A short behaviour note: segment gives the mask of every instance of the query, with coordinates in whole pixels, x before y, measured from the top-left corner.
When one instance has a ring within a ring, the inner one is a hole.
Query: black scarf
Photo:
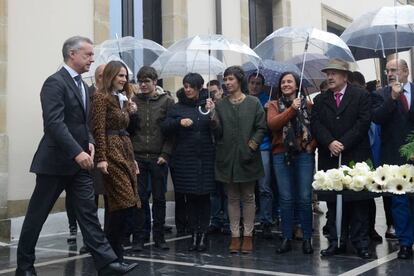
[[[297,154],[303,151],[306,147],[312,140],[310,129],[310,111],[309,113],[307,102],[305,97],[301,97],[301,101],[300,108],[297,112],[297,115],[290,120],[283,128],[282,132],[284,145],[287,150],[285,154],[285,162],[289,166]],[[278,103],[279,112],[281,113],[292,105],[293,100],[286,98],[282,96],[279,100]]]

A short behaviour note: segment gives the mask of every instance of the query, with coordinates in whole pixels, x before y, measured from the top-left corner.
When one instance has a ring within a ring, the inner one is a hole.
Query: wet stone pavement
[[[203,253],[195,253],[187,251],[189,236],[176,237],[174,228],[172,233],[166,234],[166,238],[170,247],[170,251],[163,251],[153,247],[151,243],[146,245],[144,251],[136,254],[126,250],[126,262],[138,262],[138,268],[127,275],[194,275],[198,276],[211,275],[354,275],[414,275],[414,260],[400,260],[396,259],[398,246],[397,242],[384,239],[382,243],[371,245],[376,258],[369,260],[363,260],[354,255],[352,248],[348,247],[347,254],[321,259],[319,251],[327,247],[327,241],[322,235],[321,227],[325,224],[325,215],[315,216],[313,243],[315,251],[313,255],[303,255],[301,249],[302,241],[293,241],[293,251],[280,255],[276,255],[275,250],[280,240],[280,233],[276,225],[273,229],[273,238],[269,240],[264,239],[259,231],[256,232],[254,240],[254,252],[249,255],[238,254],[233,256],[228,253],[228,248],[230,237],[222,234],[210,235],[208,251]],[[68,245],[67,241],[67,233],[49,233],[41,236],[36,248],[36,268],[38,275],[52,276],[59,275],[97,275],[92,258],[89,254],[79,255],[78,251],[82,245],[82,237],[79,231],[77,238],[77,244]],[[0,243],[0,275],[14,275],[14,270],[16,266],[16,247],[18,242],[17,237],[9,244]],[[383,236],[386,228],[381,204],[378,200],[376,228],[379,234]],[[58,217],[60,224],[66,225],[65,215]],[[174,220],[170,218],[167,223],[172,224]]]

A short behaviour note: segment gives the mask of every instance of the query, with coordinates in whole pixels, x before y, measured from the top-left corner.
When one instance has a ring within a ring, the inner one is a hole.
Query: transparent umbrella
[[[205,53],[210,57],[214,57],[223,63],[227,67],[233,65],[240,65],[248,61],[253,63],[257,69],[261,59],[251,48],[239,40],[228,38],[222,35],[214,34],[210,35],[198,35],[178,41],[169,47],[168,51],[172,53],[179,52],[184,52],[193,53],[197,56],[201,53]],[[209,58],[209,66],[208,81],[210,81],[211,67],[211,59]],[[200,110],[201,113],[206,114],[209,112],[205,113]]]
[[[319,86],[322,81],[326,79],[326,74],[320,71],[328,64],[329,60],[325,55],[312,53],[308,53],[306,57],[306,65],[304,68],[304,77],[310,82],[310,86],[316,90],[314,91],[319,91]],[[303,57],[304,53],[293,57],[285,62],[295,64],[299,68],[303,68]]]
[[[137,72],[144,65],[151,65],[158,57],[167,50],[164,47],[154,41],[146,39],[139,39],[129,36],[111,40],[107,40],[94,48],[95,56],[95,62],[92,64],[91,69],[85,77],[89,77],[93,78],[97,66],[107,63],[112,60],[120,60],[124,62],[130,70],[128,73],[132,75],[130,79],[134,79]]]
[[[200,52],[194,52],[184,51],[172,52],[168,51],[159,56],[159,57],[152,65],[158,72],[160,78],[164,78],[176,76],[183,76],[190,72],[195,72],[206,75],[208,74],[219,75],[223,73],[225,69],[225,65],[215,57],[210,56],[206,53]]]
[[[309,53],[322,55],[329,59],[334,58],[342,59],[348,62],[355,67],[357,66],[351,52],[346,44],[337,36],[335,34],[326,32],[315,28],[305,27],[300,28],[290,27],[284,27],[277,30],[265,38],[254,50],[262,59],[271,59],[278,62],[285,62],[287,61],[296,55],[303,54],[301,73],[301,82],[299,86],[301,88],[307,61],[307,54]]]
[[[414,46],[414,6],[408,5],[403,6],[383,7],[364,14],[354,20],[343,33],[341,37],[351,50],[356,60],[379,57],[385,58],[389,54],[408,50]]]
[[[258,69],[250,62],[243,65],[242,67],[248,77],[253,74],[257,74],[259,73],[263,76],[265,81],[265,85],[270,86],[269,101],[272,99],[273,88],[277,86],[279,82],[281,74],[288,71],[293,72],[299,75],[300,74],[300,70],[296,65],[287,63],[282,63],[276,62],[272,60],[263,60],[260,65]],[[308,85],[310,83],[305,81],[305,85]]]

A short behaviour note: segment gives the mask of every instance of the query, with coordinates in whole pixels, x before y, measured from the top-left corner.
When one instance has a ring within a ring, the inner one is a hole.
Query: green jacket
[[[155,95],[151,97],[147,97],[141,93],[136,94],[132,99],[136,104],[137,106],[138,123],[136,127],[135,134],[132,138],[132,140],[135,156],[138,159],[156,159],[160,156],[167,160],[168,160],[172,150],[173,142],[171,139],[164,136],[161,131],[161,123],[165,120],[167,112],[174,104],[174,99],[164,92],[161,87],[157,86]]]
[[[217,103],[215,110],[214,121],[215,123],[213,127],[215,132],[216,146],[215,179],[225,183],[233,182],[238,183],[255,181],[264,176],[264,172],[259,147],[255,152],[247,145],[251,139],[260,145],[267,130],[264,110],[259,100],[255,97],[251,96],[247,96],[239,105],[233,105],[227,97]]]

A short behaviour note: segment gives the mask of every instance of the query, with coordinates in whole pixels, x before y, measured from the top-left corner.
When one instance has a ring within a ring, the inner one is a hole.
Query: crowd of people
[[[388,164],[400,165],[408,162],[399,155],[398,150],[414,127],[414,112],[412,107],[414,88],[408,80],[409,70],[405,60],[389,60],[386,66],[388,84],[379,90],[375,86],[369,90],[361,73],[350,71],[348,63],[339,59],[332,59],[322,70],[326,75],[325,86],[312,102],[300,85],[300,78],[295,72],[282,72],[274,96],[266,90],[264,76],[257,71],[247,76],[240,66],[230,66],[223,73],[223,84],[214,79],[205,85],[203,77],[194,71],[185,75],[180,89],[176,93],[178,100],[159,86],[156,69],[144,65],[137,74],[137,85],[130,84],[127,67],[120,61],[112,61],[97,68],[94,87],[89,89],[79,75],[88,71],[93,59],[93,43],[88,38],[76,36],[65,41],[62,51],[64,60],[63,68],[46,80],[40,92],[44,123],[44,133],[30,170],[36,174],[36,185],[28,207],[18,246],[16,275],[34,275],[35,245],[48,214],[62,191],[66,191],[71,240],[76,238],[78,223],[84,239],[83,250],[92,253],[99,275],[122,275],[134,269],[137,265],[124,262],[124,248],[131,243],[131,251],[143,251],[152,234],[154,246],[164,250],[169,250],[165,237],[166,198],[168,169],[171,174],[175,199],[175,220],[177,235],[191,234],[188,251],[208,251],[208,237],[219,232],[232,235],[228,247],[229,253],[249,254],[254,250],[253,237],[259,229],[265,239],[273,238],[272,226],[280,221],[282,235],[275,252],[281,254],[291,251],[293,238],[302,238],[302,254],[312,254],[313,212],[315,196],[311,186],[315,169],[326,170],[345,164],[373,159],[375,165]],[[371,259],[370,243],[383,239],[375,230],[375,200],[371,197],[344,197],[341,240],[337,239],[335,198],[334,194],[319,199],[327,202],[327,221],[323,232],[330,245],[319,253],[324,257],[345,253],[347,244],[351,244],[360,258]],[[385,237],[399,239],[398,258],[411,259],[414,239],[413,201],[410,196],[383,197],[388,230]],[[97,217],[97,198],[104,193],[105,223],[103,232]],[[149,203],[152,196],[152,213]]]

